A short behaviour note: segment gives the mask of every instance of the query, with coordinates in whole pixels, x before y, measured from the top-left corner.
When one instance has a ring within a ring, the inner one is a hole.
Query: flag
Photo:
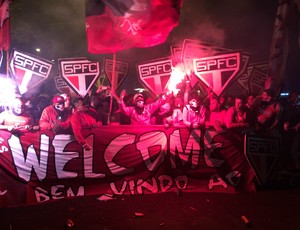
[[[0,13],[0,49],[2,49],[6,51],[9,49],[10,41],[9,21],[9,5],[11,2],[11,0],[1,0]]]
[[[178,25],[180,14],[180,10],[183,0],[147,0],[143,1],[121,0],[86,0],[86,31],[88,51],[93,54],[110,53],[114,53],[118,51],[128,49],[134,47],[149,47],[161,44],[165,42],[170,32]]]
[[[275,22],[272,40],[270,52],[269,63],[268,76],[271,80],[270,87],[274,89],[277,95],[279,94],[285,83],[285,77],[287,74],[289,57],[292,55],[291,52],[295,52],[293,49],[293,41],[291,38],[291,33],[292,29],[295,25],[299,27],[299,12],[293,8],[297,6],[300,9],[299,0],[295,1],[289,0],[279,0],[277,12]]]

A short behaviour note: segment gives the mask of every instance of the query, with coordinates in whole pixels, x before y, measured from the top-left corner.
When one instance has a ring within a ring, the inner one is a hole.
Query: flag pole
[[[113,95],[115,94],[116,82],[115,70],[116,60],[116,52],[113,53],[113,57],[112,74],[111,87],[110,104],[108,118],[108,125],[110,124],[110,120],[112,112],[113,100]]]
[[[9,78],[10,77],[9,74],[9,51],[6,51],[6,77]]]

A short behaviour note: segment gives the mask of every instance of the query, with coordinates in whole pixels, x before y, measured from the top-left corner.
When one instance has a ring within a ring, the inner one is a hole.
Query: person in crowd
[[[221,108],[227,110],[235,104],[235,98],[232,96],[229,95],[225,97],[225,101],[223,105],[224,105],[224,108]]]
[[[194,128],[198,128],[202,126],[204,126],[205,122],[206,108],[200,103],[200,99],[198,95],[195,93],[193,93],[189,95],[188,104],[184,106],[183,111],[183,122],[187,127]]]
[[[297,91],[291,91],[286,101],[284,108],[284,130],[286,131],[290,131],[295,130],[296,132],[299,128],[297,124],[300,122],[300,102],[299,100]]]
[[[298,96],[298,92],[295,90],[294,90],[289,93],[288,100],[289,104],[291,104],[291,106],[295,106],[299,105],[300,101]]]
[[[234,105],[229,108],[228,109],[226,112],[225,118],[224,120],[225,124],[228,129],[236,129],[245,128],[249,127],[251,122],[250,113],[249,109],[245,106],[244,96],[238,96],[235,98]]]
[[[100,118],[101,118],[102,125],[108,125],[107,120],[108,117],[106,113],[105,115],[103,112],[103,105],[99,94],[97,93],[93,93],[89,96],[89,100],[88,101],[84,100],[85,104],[89,104],[89,106],[99,113]]]
[[[90,100],[89,102],[91,107],[95,109],[100,115],[102,124],[103,126],[107,126],[109,122],[110,110],[110,103],[112,98],[109,92],[110,92],[110,88],[107,86],[105,86],[101,85],[96,91],[95,93],[91,93],[89,98]]]
[[[150,97],[146,97],[145,102],[145,104],[150,104],[155,102],[155,99],[153,97],[149,96]]]
[[[275,96],[275,92],[271,89],[267,89],[262,92],[261,97],[261,101],[259,106],[256,110],[257,118],[257,122],[256,131],[261,132],[268,132],[273,129],[277,127],[278,127],[280,121],[282,117],[282,113],[283,113],[281,105],[277,102]]]
[[[185,83],[184,89],[183,91],[179,91],[173,99],[171,104],[172,106],[172,115],[166,118],[166,122],[165,126],[168,127],[172,126],[176,127],[180,127],[185,126],[184,122],[183,121],[183,110],[184,106],[188,104],[190,92],[191,90],[191,85],[189,80],[186,80]]]
[[[283,127],[286,132],[290,131],[294,131],[298,132],[300,129],[300,106],[298,96],[298,94],[294,92],[291,93],[294,95],[289,96],[287,106],[285,107],[286,113],[285,111],[284,121],[284,125]]]
[[[71,126],[71,122],[70,122],[72,114],[70,110],[65,110],[65,101],[63,97],[59,95],[55,95],[52,100],[52,105],[47,106],[43,111],[40,118],[39,123],[40,129],[43,130],[51,130],[56,134],[71,134],[72,132]]]
[[[26,108],[25,101],[24,101],[20,98],[15,98],[13,101],[11,106],[9,110],[4,111],[0,113],[0,129],[5,129],[9,131],[16,132],[21,132],[34,131],[39,130],[39,126],[35,125],[32,117],[29,112]]]
[[[102,125],[108,125],[108,114],[104,112],[103,105],[104,105],[104,101],[102,101],[103,97],[103,95],[108,87],[104,86],[99,86],[95,93],[92,89],[88,91],[88,93],[84,99],[84,104],[88,105],[92,108],[93,108],[99,113],[101,117]]]
[[[220,110],[226,110],[227,108],[225,106],[225,96],[220,96],[219,98]]]
[[[101,115],[102,125],[108,125],[111,123],[118,123],[120,122],[119,111],[118,112],[119,108],[118,102],[115,97],[114,91],[108,86],[100,86],[97,90],[93,99],[97,105],[97,109],[96,109],[100,114]],[[99,102],[97,98],[96,97],[97,94],[100,100]]]
[[[252,103],[253,105],[254,98],[255,98],[253,94],[249,94],[247,97],[247,101],[245,105],[248,109],[251,109]]]
[[[64,93],[59,95],[63,97],[65,102],[64,101],[65,110],[69,112],[69,113],[73,113],[73,108],[71,102],[71,96],[68,94]]]
[[[183,120],[183,116],[184,100],[182,95],[178,95],[174,98],[174,102],[172,108],[172,115],[166,118],[166,127],[172,126],[177,127],[184,125]]]
[[[169,102],[167,102],[163,104],[152,114],[151,119],[151,123],[155,125],[165,125],[166,123],[166,118],[170,116],[172,114],[172,110],[171,106]]]
[[[223,132],[227,129],[226,128],[224,120],[226,114],[226,110],[221,110],[219,100],[215,98],[214,98],[210,100],[209,106],[209,110],[207,111],[206,118],[206,123],[205,121],[206,128],[213,128],[219,133]]]
[[[281,167],[287,168],[293,170],[300,170],[300,162],[299,151],[297,151],[299,145],[297,141],[295,141],[295,136],[299,136],[300,126],[300,105],[297,103],[298,97],[297,95],[289,95],[289,98],[282,98],[278,101],[283,108],[282,120],[283,126],[279,125],[280,136],[280,140],[284,143],[283,147],[283,151],[281,151],[279,162],[280,162]],[[275,130],[271,133],[274,135]]]
[[[300,101],[298,96],[298,92],[295,90],[294,90],[290,92],[288,98],[288,102],[291,107],[296,107],[300,105]]]
[[[75,99],[74,103],[75,109],[73,114],[71,118],[71,125],[75,139],[77,140],[80,145],[82,145],[85,150],[91,150],[92,148],[85,140],[85,139],[82,133],[82,130],[87,129],[98,128],[102,126],[101,118],[99,113],[93,108],[88,105],[84,99],[79,97]]]
[[[214,92],[212,91],[212,87],[208,86],[210,87],[206,87],[206,90],[207,94],[203,101],[204,106],[208,109],[210,104],[210,101],[214,98],[215,98]]]
[[[126,94],[126,90],[123,90],[120,95],[120,99],[119,103],[121,112],[122,112],[127,115],[130,119],[131,123],[131,125],[151,125],[151,117],[154,113],[162,104],[166,103],[167,98],[166,95],[164,95],[153,103],[147,104],[144,103],[144,98],[143,94],[139,93],[135,94],[133,98],[133,106],[127,106],[124,102],[124,98]]]
[[[34,120],[34,124],[38,125],[39,123],[40,118],[43,111],[46,107],[52,104],[52,98],[45,94],[41,94],[41,95],[31,97],[26,104],[28,105],[29,111]]]
[[[131,124],[131,120],[130,117],[128,117],[125,113],[121,112],[119,113],[120,115],[120,125],[129,125]],[[123,101],[126,107],[127,106],[134,106],[133,99],[133,98],[135,94],[128,94],[124,96]],[[121,111],[120,108],[119,111]],[[155,101],[151,102],[152,103]]]

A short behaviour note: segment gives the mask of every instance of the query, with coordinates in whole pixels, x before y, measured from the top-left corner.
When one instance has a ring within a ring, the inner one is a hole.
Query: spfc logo
[[[210,57],[221,53],[230,52],[228,49],[223,48],[214,46],[213,44],[196,40],[186,39],[185,39],[182,46],[182,54],[181,52],[183,64],[184,62],[185,71],[188,75],[192,72],[194,68],[193,65],[193,60],[197,58],[208,57]]]
[[[142,64],[138,64],[138,71],[140,80],[145,84],[148,89],[152,91],[153,94],[159,94],[164,92],[172,73],[172,60],[168,58],[169,59],[163,59],[156,61],[148,63]]]
[[[235,77],[239,70],[240,66],[240,53],[231,53],[229,54],[224,54],[215,56],[200,58],[193,59],[194,72],[206,85],[207,87],[211,87],[213,92],[218,96],[221,94],[231,80]]]
[[[11,58],[10,65],[10,70],[13,76],[17,82],[20,94],[24,94],[30,89],[32,89],[38,85],[45,80],[46,80],[50,73],[53,63],[27,54],[16,51],[14,51]]]
[[[172,56],[173,66],[175,66],[179,64],[182,64],[182,47],[176,46],[171,46],[170,49]]]
[[[270,138],[263,138],[254,136],[246,135],[245,138],[245,147],[246,152],[245,153],[248,160],[255,172],[256,176],[261,184],[265,183],[272,171],[273,167],[276,163],[279,157],[279,140],[275,138],[274,139]]]
[[[264,90],[265,85],[265,81],[266,81],[268,76],[267,73],[267,68],[264,69],[254,66],[253,70],[250,75],[249,79],[249,83],[250,91],[252,94],[256,94],[256,95],[260,93]]]
[[[240,70],[240,74],[239,75],[236,79],[237,83],[240,85],[243,90],[247,92],[247,94],[251,93],[256,95],[262,92],[263,91],[265,82],[267,77],[268,63],[256,63],[254,64],[248,65],[245,71]]]
[[[54,76],[54,80],[56,88],[59,92],[64,93],[70,95],[77,94],[72,90],[72,89],[61,76]],[[75,96],[77,95],[73,95]]]
[[[129,65],[128,63],[116,60],[114,64],[112,59],[105,58],[104,63],[104,69],[105,73],[109,80],[112,87],[113,88],[116,90],[124,80],[128,73]],[[116,65],[115,66],[114,77],[113,76],[113,65]]]
[[[59,63],[60,71],[61,75],[68,84],[75,92],[83,97],[85,97],[87,93],[93,85],[99,76],[100,70],[99,63],[97,62],[92,62],[84,58],[77,58],[75,59],[58,59]]]

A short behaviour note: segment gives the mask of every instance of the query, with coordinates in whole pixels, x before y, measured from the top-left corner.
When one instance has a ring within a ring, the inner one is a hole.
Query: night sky
[[[170,55],[170,45],[181,45],[184,39],[194,39],[215,44],[217,46],[235,50],[241,50],[251,54],[251,62],[259,62],[268,61],[277,8],[277,0],[184,0],[179,25],[170,34],[166,43],[150,48],[143,49],[137,48],[121,51],[117,53],[117,58],[130,61],[131,69],[129,75],[125,80],[122,87],[131,89],[141,86],[137,79],[135,68],[136,63],[163,57]],[[93,61],[103,62],[104,57],[113,57],[109,54],[103,55],[91,55],[87,51],[85,28],[85,0],[62,0],[58,1],[48,0],[14,0],[12,5],[11,14],[11,29],[12,41],[11,48],[15,48],[21,51],[36,55],[48,60],[56,60],[60,58],[81,57],[86,57]],[[299,67],[296,62],[299,60],[299,46],[295,46],[294,53],[290,58],[290,64],[288,65],[291,77],[287,80],[286,87],[290,86],[290,89],[300,85],[297,79],[299,76]],[[36,54],[35,47],[41,48],[41,52]],[[55,67],[52,74],[57,76],[57,70]]]

